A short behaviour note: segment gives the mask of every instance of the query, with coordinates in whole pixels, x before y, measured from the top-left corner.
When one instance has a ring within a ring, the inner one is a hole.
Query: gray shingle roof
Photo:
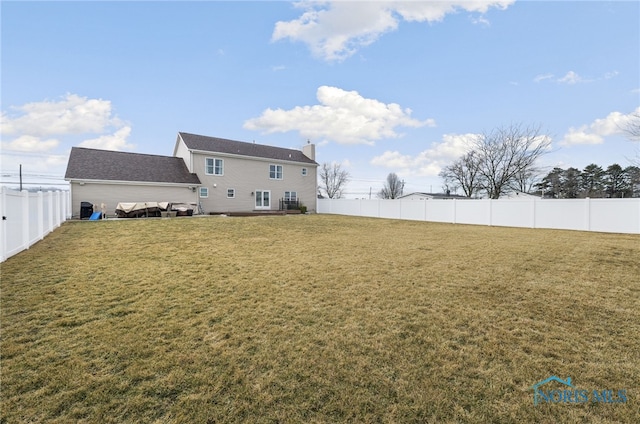
[[[66,180],[73,179],[100,180],[170,183],[179,183],[199,185],[200,181],[197,175],[189,173],[187,166],[181,158],[175,157],[102,150],[77,147],[73,147],[70,156],[65,176]]]
[[[244,142],[180,132],[179,134],[186,145],[188,149],[215,153],[215,152],[238,155],[262,158],[299,162],[318,165],[314,160],[310,159],[299,150],[283,148],[253,143]]]

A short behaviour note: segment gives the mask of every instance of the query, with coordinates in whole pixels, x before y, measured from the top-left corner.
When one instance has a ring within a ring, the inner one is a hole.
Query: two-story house
[[[71,152],[65,176],[71,187],[72,213],[74,217],[80,216],[82,201],[96,205],[107,204],[107,215],[113,215],[117,204],[125,202],[162,202],[200,204],[198,209],[206,213],[248,212],[277,210],[295,205],[306,206],[309,212],[316,212],[317,174],[318,165],[315,161],[315,146],[309,143],[300,150],[290,149],[179,132],[172,156],[150,155],[74,147]]]
[[[208,213],[238,212],[282,209],[284,205],[298,204],[306,206],[308,211],[315,212],[317,195],[317,164],[315,160],[315,145],[310,143],[297,150],[191,134],[180,132],[177,138],[173,155],[183,159],[189,171],[197,175],[201,182],[198,190],[200,204],[203,210]]]

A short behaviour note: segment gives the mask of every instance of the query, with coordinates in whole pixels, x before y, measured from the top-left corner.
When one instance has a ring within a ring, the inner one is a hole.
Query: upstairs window
[[[283,166],[281,165],[272,165],[274,164],[270,165],[270,179],[274,179],[281,180],[283,177]]]
[[[307,176],[308,174],[307,168],[302,168],[302,176]]]
[[[223,160],[216,158],[205,158],[205,174],[210,175],[214,175],[223,176]]]

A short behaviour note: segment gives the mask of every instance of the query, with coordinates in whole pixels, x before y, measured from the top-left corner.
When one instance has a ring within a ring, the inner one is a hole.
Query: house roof
[[[283,148],[259,144],[231,140],[220,138],[198,135],[182,132],[178,132],[179,136],[184,142],[188,149],[193,150],[216,153],[221,153],[271,159],[278,160],[299,162],[317,165],[317,162],[311,159],[299,150]]]
[[[433,193],[417,192],[413,192],[405,195],[399,196],[398,199],[401,199],[413,196],[417,196],[426,197],[434,199],[442,199],[463,198],[467,199],[465,198],[467,197],[455,194],[450,194],[448,195],[444,193]]]
[[[65,180],[77,179],[90,180],[122,181],[190,184],[201,185],[200,180],[196,174],[189,173],[187,166],[182,159],[177,157],[121,152],[77,147],[73,147],[70,156],[65,175]]]

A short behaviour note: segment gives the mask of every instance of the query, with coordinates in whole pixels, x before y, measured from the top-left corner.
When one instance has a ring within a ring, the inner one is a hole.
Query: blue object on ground
[[[97,220],[101,219],[102,212],[93,212],[89,220]]]

